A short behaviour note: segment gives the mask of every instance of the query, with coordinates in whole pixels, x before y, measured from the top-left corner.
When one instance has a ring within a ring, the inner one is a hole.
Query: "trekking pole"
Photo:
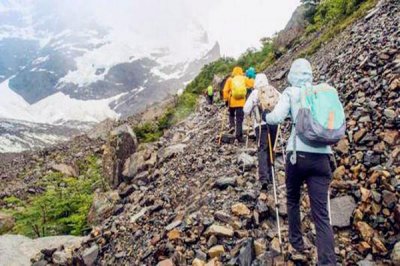
[[[280,249],[282,256],[283,254],[282,240],[280,223],[279,214],[279,207],[276,188],[275,171],[274,166],[273,149],[271,139],[270,131],[267,125],[268,135],[268,143],[270,155],[271,168],[273,185],[273,189],[275,205],[276,218],[277,222],[278,232],[278,236],[280,245]]]
[[[218,145],[221,145],[221,143],[224,127],[225,129],[225,125],[226,119],[227,110],[226,108],[223,114],[222,126],[221,126],[219,138],[218,143]]]

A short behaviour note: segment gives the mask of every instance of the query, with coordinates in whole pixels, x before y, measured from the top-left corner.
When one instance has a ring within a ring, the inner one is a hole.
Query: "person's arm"
[[[288,115],[291,107],[290,102],[290,94],[288,89],[286,89],[282,94],[277,104],[274,109],[270,113],[266,114],[264,118],[268,125],[269,124],[274,125],[279,124],[284,121],[284,120]]]
[[[257,95],[256,95],[255,91],[252,91],[248,99],[247,99],[245,104],[243,110],[245,114],[246,115],[250,115],[254,107]]]
[[[231,78],[228,78],[225,83],[223,91],[223,97],[224,101],[229,101],[230,92],[231,90],[230,86],[231,82]]]

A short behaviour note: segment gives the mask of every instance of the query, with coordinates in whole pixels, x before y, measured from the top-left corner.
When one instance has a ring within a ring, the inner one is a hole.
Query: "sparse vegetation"
[[[13,229],[13,233],[21,234],[32,237],[39,237],[64,234],[79,235],[83,235],[85,231],[89,229],[87,222],[87,216],[92,203],[94,190],[104,186],[101,174],[100,165],[96,156],[91,156],[80,164],[80,172],[83,174],[77,178],[65,176],[59,173],[51,173],[43,177],[40,181],[40,186],[46,189],[42,194],[28,198],[27,200],[21,200],[13,196],[3,199],[7,207],[2,210],[13,215],[16,220],[16,223]]]
[[[372,8],[377,4],[377,0],[325,0],[317,7],[315,13],[310,18],[310,24],[306,31],[306,35],[318,31],[323,33],[319,37],[312,42],[307,50],[303,52],[302,56],[310,55],[314,53],[325,43],[331,40],[331,39],[342,31],[356,20],[364,16]]]

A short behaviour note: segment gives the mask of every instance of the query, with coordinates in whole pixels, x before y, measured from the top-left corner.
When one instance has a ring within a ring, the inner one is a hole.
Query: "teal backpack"
[[[301,107],[296,117],[295,132],[304,143],[315,147],[335,144],[345,135],[346,125],[344,110],[339,98],[337,90],[325,83],[317,85],[306,88],[304,88],[301,93]]]

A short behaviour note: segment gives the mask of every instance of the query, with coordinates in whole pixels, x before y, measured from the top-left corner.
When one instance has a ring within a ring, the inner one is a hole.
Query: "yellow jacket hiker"
[[[245,103],[246,99],[246,97],[244,97],[240,99],[236,99],[236,98],[232,96],[232,87],[233,89],[232,82],[233,78],[239,76],[243,76],[247,83],[248,82],[246,77],[244,76],[243,69],[240,67],[235,67],[232,72],[232,76],[228,78],[225,84],[223,91],[223,95],[224,101],[228,102],[229,107],[243,107]]]

